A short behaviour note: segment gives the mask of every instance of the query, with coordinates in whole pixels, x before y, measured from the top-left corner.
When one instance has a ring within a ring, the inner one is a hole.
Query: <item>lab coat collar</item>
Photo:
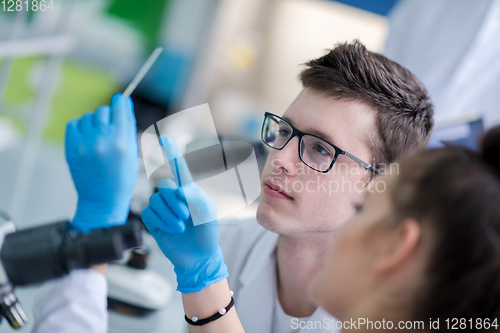
[[[239,318],[246,332],[253,333],[271,332],[273,323],[274,313],[274,303],[275,295],[274,286],[277,275],[276,268],[276,263],[272,256],[277,244],[278,235],[270,232],[266,230],[264,234],[254,245],[250,253],[240,276],[239,280],[241,284],[236,300],[236,307],[240,313],[248,314]]]
[[[241,285],[238,296],[235,301],[236,307],[241,314],[245,313],[245,316],[240,316],[240,320],[247,333],[263,333],[272,332],[274,316],[276,295],[277,272],[275,252],[279,235],[266,230],[264,233],[254,245],[251,250],[239,278]],[[314,321],[322,321],[326,318],[332,318],[323,309],[318,308],[311,317],[306,320]],[[314,332],[321,332],[336,333],[340,331],[334,329],[329,330],[319,330]],[[311,330],[305,329],[298,331],[302,333],[308,332]]]
[[[263,235],[254,245],[248,257],[239,279],[241,284],[244,286],[258,278],[262,275],[264,269],[268,269],[268,264],[272,259],[272,255],[276,248],[279,235],[270,231],[266,230]]]

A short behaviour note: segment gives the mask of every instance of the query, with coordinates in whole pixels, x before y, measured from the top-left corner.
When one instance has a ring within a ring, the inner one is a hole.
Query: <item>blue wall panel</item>
[[[332,0],[342,3],[356,7],[365,10],[378,14],[386,16],[390,11],[394,5],[399,1],[397,0]]]

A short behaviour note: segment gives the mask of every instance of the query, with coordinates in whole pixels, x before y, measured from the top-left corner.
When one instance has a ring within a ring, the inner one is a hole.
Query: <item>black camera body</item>
[[[142,246],[142,226],[136,222],[104,229],[94,230],[88,233],[83,233],[74,228],[69,222],[60,222],[22,230],[16,232],[13,223],[5,213],[0,212],[0,312],[8,320],[10,325],[15,328],[22,327],[28,320],[13,291],[14,286],[23,286],[42,282],[69,274],[71,270],[82,268],[88,268],[94,265],[121,259],[125,250]]]

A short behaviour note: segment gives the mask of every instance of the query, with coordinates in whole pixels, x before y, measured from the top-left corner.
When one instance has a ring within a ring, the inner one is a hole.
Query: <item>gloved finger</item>
[[[182,221],[187,220],[190,216],[189,209],[185,200],[180,198],[176,193],[179,189],[163,188],[159,188],[158,192],[165,203],[174,214],[178,218]]]
[[[189,185],[182,188],[182,193],[177,193],[178,197],[184,196],[190,210],[192,220],[194,225],[211,222],[217,220],[217,209],[203,189],[200,188],[194,185]]]
[[[168,228],[177,232],[182,232],[185,230],[185,226],[183,222],[176,216],[165,202],[159,193],[155,193],[150,199],[150,206],[153,211],[157,214]]]
[[[164,231],[170,233],[175,233],[175,231],[163,222],[161,218],[153,211],[149,205],[142,211],[141,215],[142,219],[142,220],[150,232],[153,233],[158,230]]]
[[[128,113],[130,120],[131,124],[133,124],[135,128],[136,122],[135,110],[133,102],[131,97],[127,97],[129,98],[127,100],[130,105],[130,112]]]
[[[112,96],[110,108],[111,109],[110,120],[111,124],[115,125],[118,129],[123,130],[127,129],[128,125],[131,124],[131,100],[123,98],[122,93],[118,93]]]
[[[73,149],[77,143],[79,143],[81,139],[81,134],[78,129],[78,125],[79,119],[74,119],[68,123],[66,127],[65,138],[65,143],[66,153],[68,153],[68,149]]]
[[[165,154],[168,160],[173,174],[177,181],[179,187],[189,184],[193,183],[193,179],[186,162],[183,156],[180,152],[178,148],[173,139],[167,136],[163,136],[160,138],[160,142],[165,152]]]
[[[95,127],[100,128],[101,126],[105,126],[109,125],[110,119],[110,113],[111,111],[109,106],[105,105],[99,107],[95,110],[93,119]]]
[[[93,117],[91,113],[85,113],[78,123],[78,128],[79,130],[84,136],[92,133],[94,129],[93,124]]]

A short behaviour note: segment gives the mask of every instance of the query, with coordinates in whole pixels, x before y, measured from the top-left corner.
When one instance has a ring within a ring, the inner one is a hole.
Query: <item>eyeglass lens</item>
[[[336,155],[335,149],[329,144],[323,140],[311,135],[304,135],[300,143],[300,158],[305,164],[314,169],[320,171],[327,171],[334,160]],[[267,145],[276,149],[282,149],[289,140],[293,132],[293,128],[281,119],[271,116],[267,116],[263,127],[262,138]]]

